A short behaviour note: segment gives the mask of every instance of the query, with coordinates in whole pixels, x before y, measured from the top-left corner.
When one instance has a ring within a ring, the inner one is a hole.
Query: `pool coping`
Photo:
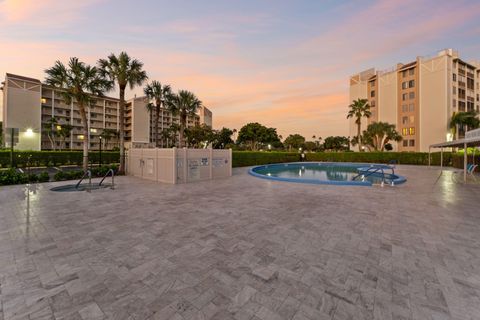
[[[270,180],[288,182],[301,183],[323,185],[333,185],[356,186],[373,186],[373,183],[369,181],[334,181],[328,180],[306,179],[286,178],[263,175],[256,172],[253,170],[260,168],[265,168],[269,166],[275,166],[295,164],[295,165],[314,164],[319,163],[328,165],[329,164],[340,166],[345,166],[352,165],[359,166],[359,168],[364,167],[375,165],[386,165],[384,164],[361,163],[345,162],[287,162],[285,163],[278,163],[262,165],[251,167],[248,171],[249,174],[255,177],[263,179]],[[395,174],[397,178],[393,180],[395,186],[402,183],[406,182],[406,178],[402,176]]]

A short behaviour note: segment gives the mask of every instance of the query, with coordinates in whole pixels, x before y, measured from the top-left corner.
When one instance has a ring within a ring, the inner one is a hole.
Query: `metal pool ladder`
[[[91,179],[92,177],[91,170],[87,170],[82,177],[78,182],[75,187],[77,190],[83,180],[87,177],[89,178],[88,189],[87,187],[87,192],[90,192],[91,190]]]
[[[109,169],[105,175],[103,177],[99,184],[99,186],[101,186],[103,182],[109,175],[109,173],[110,175],[111,173],[112,183],[110,187],[113,191],[114,187],[114,177],[115,173],[113,169]]]
[[[375,173],[381,172],[382,180],[382,181],[381,185],[384,186],[386,180],[385,175],[384,169],[388,169],[384,167],[378,166],[372,166],[370,167],[362,173],[360,173],[354,177],[353,176],[352,180],[355,180],[359,177],[363,178],[362,179],[362,181],[364,181],[366,177],[374,174]],[[389,169],[392,171],[392,175],[394,175],[394,168],[392,167],[387,168]],[[392,187],[394,185],[394,181],[392,179],[391,183]]]

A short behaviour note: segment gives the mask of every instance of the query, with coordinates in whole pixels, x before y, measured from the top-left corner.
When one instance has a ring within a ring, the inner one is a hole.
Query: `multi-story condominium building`
[[[12,131],[16,150],[41,150],[60,149],[81,150],[83,146],[83,128],[77,103],[66,104],[60,91],[42,83],[37,79],[7,73],[2,87],[3,95],[3,119],[4,143],[8,148],[12,142]],[[101,143],[106,150],[118,145],[118,139],[114,136],[108,141],[100,140],[100,136],[106,128],[118,133],[120,116],[119,111],[119,99],[105,96],[96,96],[94,104],[87,108],[87,116],[90,138],[90,148],[94,150],[98,149]],[[126,141],[129,145],[133,143],[148,144],[154,141],[153,132],[155,117],[149,113],[146,106],[148,102],[145,97],[135,98],[126,101],[125,116],[125,133]],[[187,127],[204,123],[211,126],[212,113],[206,108],[202,107],[197,115],[188,118]],[[70,125],[72,129],[68,138],[57,137],[52,141],[48,136],[46,128],[50,126],[53,117],[56,121],[54,130],[61,130],[62,126]],[[159,131],[168,127],[173,123],[179,123],[179,118],[166,109],[162,109],[161,123],[159,125]],[[209,115],[208,119],[205,115]]]
[[[163,130],[168,129],[174,124],[180,125],[180,118],[178,114],[172,114],[172,112],[163,106],[160,108],[160,112],[157,119],[157,113],[155,108],[150,112],[146,106],[149,102],[147,97],[135,97],[126,103],[125,125],[126,135],[126,141],[135,143],[137,145],[144,145],[148,144],[152,145],[155,141],[155,134],[161,146],[165,146],[166,141],[162,137]],[[196,126],[202,124],[212,127],[212,113],[208,108],[201,106],[195,115],[187,117],[187,127]],[[155,123],[158,118],[158,132],[155,133]],[[178,136],[176,140],[178,141]]]
[[[399,144],[393,143],[394,150],[401,151],[428,151],[429,145],[452,139],[451,130],[449,126],[450,119],[455,112],[479,110],[480,106],[479,96],[480,92],[480,64],[475,62],[467,62],[461,59],[456,51],[450,49],[446,49],[432,56],[424,57],[417,57],[415,61],[405,64],[400,63],[388,70],[378,71],[372,68],[350,77],[350,102],[359,98],[367,99],[371,107],[372,117],[362,120],[362,130],[366,129],[367,125],[376,121],[380,121],[395,124],[398,132],[402,135],[403,139]],[[357,128],[352,118],[349,127],[351,137],[356,136]],[[464,132],[458,132],[459,136],[463,136]]]

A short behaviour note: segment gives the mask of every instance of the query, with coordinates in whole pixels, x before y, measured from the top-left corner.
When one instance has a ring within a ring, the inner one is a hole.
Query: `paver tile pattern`
[[[0,320],[69,319],[162,319],[271,320],[373,319],[384,320],[407,319],[480,319],[480,186],[459,184],[457,174],[446,170],[440,177],[438,168],[402,166],[397,171],[408,178],[408,183],[395,187],[355,187],[297,184],[264,180],[248,176],[245,168],[235,169],[233,178],[180,185],[159,184],[131,177],[118,177],[116,190],[105,189],[88,192],[54,193],[49,188],[63,183],[39,184],[27,195],[24,186],[0,187]]]

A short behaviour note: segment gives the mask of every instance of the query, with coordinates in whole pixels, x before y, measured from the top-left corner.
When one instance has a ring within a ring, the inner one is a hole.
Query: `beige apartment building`
[[[376,121],[388,122],[396,125],[397,130],[404,138],[399,144],[393,143],[395,151],[408,151],[427,152],[430,145],[452,139],[449,123],[454,112],[479,110],[480,106],[479,98],[480,92],[480,62],[466,62],[459,57],[458,52],[451,49],[445,49],[432,56],[424,57],[417,57],[415,61],[405,64],[399,63],[394,67],[387,70],[378,71],[372,68],[351,76],[350,81],[350,102],[359,98],[368,99],[371,108],[372,116],[362,121],[362,130],[366,129],[367,125]],[[356,136],[356,127],[354,119],[350,119],[349,130],[351,137]],[[459,137],[465,133],[459,132]]]
[[[3,126],[5,146],[9,147],[12,139],[12,128],[15,147],[18,150],[46,150],[57,149],[82,150],[84,138],[80,114],[76,103],[66,104],[59,90],[44,84],[38,79],[7,73],[1,88],[3,92]],[[90,137],[90,150],[98,150],[101,142],[103,149],[110,149],[118,145],[118,138],[112,137],[111,141],[100,140],[100,136],[106,128],[118,132],[119,128],[119,99],[103,96],[96,97],[94,105],[90,106],[87,111],[87,115]],[[135,97],[126,101],[125,116],[125,134],[127,147],[133,144],[150,145],[154,139],[154,122],[156,117],[148,112],[147,107],[148,100],[144,97]],[[53,146],[45,130],[46,124],[50,122],[53,117],[57,120],[58,129],[67,124],[73,126],[70,136],[65,139],[56,136]],[[202,124],[212,125],[212,112],[203,106],[195,116],[188,118],[187,127]],[[179,123],[179,118],[166,109],[162,109],[162,114],[160,118],[159,133],[174,123]]]

